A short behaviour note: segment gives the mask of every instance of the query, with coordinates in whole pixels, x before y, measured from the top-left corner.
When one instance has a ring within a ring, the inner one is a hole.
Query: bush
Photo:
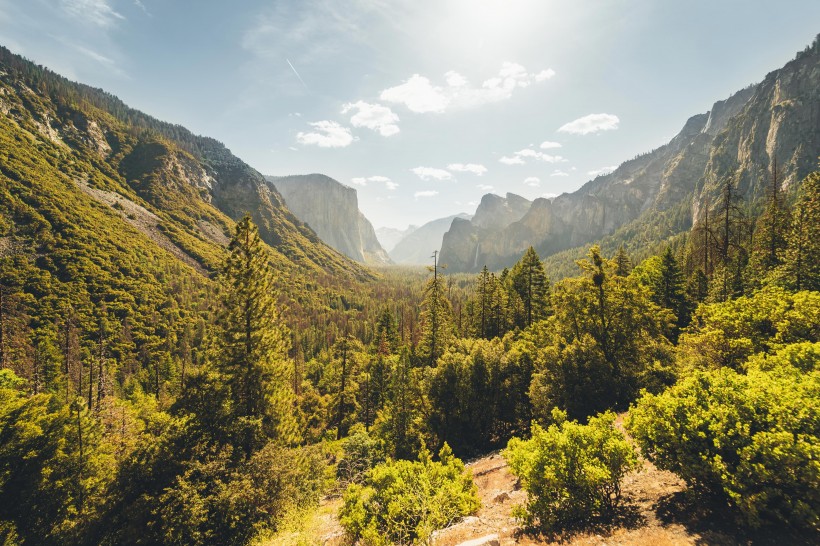
[[[353,433],[344,440],[342,456],[336,467],[336,476],[340,486],[345,487],[352,483],[363,483],[369,470],[385,460],[385,451],[384,442],[368,434],[361,425],[357,424],[351,429]]]
[[[463,463],[453,455],[446,443],[439,453],[440,462],[431,461],[429,452],[424,448],[421,452],[418,461],[389,461],[378,465],[370,471],[364,485],[351,484],[344,494],[343,504],[339,514],[341,523],[352,540],[368,545],[409,544],[428,541],[433,531],[446,526],[461,517],[475,512],[480,506],[475,485],[470,474],[465,472]]]
[[[153,515],[162,533],[161,542],[168,544],[245,544],[253,537],[265,530],[276,530],[284,517],[290,510],[304,508],[317,503],[324,484],[324,461],[318,450],[313,448],[284,448],[269,444],[237,467],[232,467],[229,449],[203,460],[190,461],[186,470],[175,479],[172,487],[166,489],[158,499]]]
[[[546,530],[579,523],[597,516],[607,517],[612,515],[620,500],[620,483],[625,474],[638,467],[637,457],[631,445],[614,427],[615,413],[607,412],[589,420],[589,424],[582,425],[574,421],[567,421],[565,413],[556,409],[551,413],[555,423],[546,430],[534,423],[530,440],[512,438],[503,454],[513,473],[519,477],[528,495],[528,502],[519,515],[528,525],[540,527]]]
[[[817,528],[820,518],[820,371],[803,372],[800,368],[806,347],[799,351],[788,350],[751,361],[748,375],[742,375],[730,369],[697,372],[660,395],[645,395],[631,411],[628,426],[644,452],[658,467],[674,472],[683,478],[697,497],[711,497],[734,506],[742,520],[753,527],[771,521]]]

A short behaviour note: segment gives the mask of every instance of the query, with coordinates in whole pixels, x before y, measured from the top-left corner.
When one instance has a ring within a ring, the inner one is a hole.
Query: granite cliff
[[[279,177],[268,176],[267,180],[283,197],[288,208],[303,222],[309,226],[325,243],[345,255],[359,262],[374,265],[389,264],[391,260],[378,241],[373,227],[359,209],[356,190],[322,174],[311,174]]]

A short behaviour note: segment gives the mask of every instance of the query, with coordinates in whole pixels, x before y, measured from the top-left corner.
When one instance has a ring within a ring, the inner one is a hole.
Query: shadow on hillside
[[[593,534],[591,535],[610,536],[615,529],[636,529],[646,525],[646,519],[637,505],[624,501],[611,518],[598,518],[590,520],[585,520],[566,525],[551,532],[546,531],[536,528],[522,528],[515,534],[518,536],[526,536],[548,542],[568,543],[578,536]]]
[[[729,507],[716,502],[706,502],[694,499],[683,490],[663,497],[654,505],[658,519],[665,524],[680,524],[696,539],[696,545],[719,545],[732,546],[739,545],[756,546],[781,545],[808,546],[820,544],[820,537],[816,534],[784,527],[770,526],[757,529],[752,529],[739,525]]]

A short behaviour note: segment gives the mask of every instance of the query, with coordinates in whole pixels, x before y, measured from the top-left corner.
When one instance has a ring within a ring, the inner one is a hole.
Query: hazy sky
[[[0,44],[68,77],[110,91],[135,108],[224,142],[235,154],[266,175],[321,172],[358,189],[360,207],[376,226],[403,227],[460,212],[472,212],[484,192],[514,192],[529,198],[572,191],[599,173],[669,140],[691,115],[709,110],[713,102],[763,78],[808,45],[820,30],[819,1],[693,0],[437,0],[186,1],[182,0],[0,0]]]

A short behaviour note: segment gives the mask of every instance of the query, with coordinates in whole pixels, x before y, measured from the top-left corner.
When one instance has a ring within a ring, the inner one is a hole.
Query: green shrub
[[[446,526],[461,517],[475,512],[480,505],[471,474],[465,471],[463,463],[453,455],[446,443],[439,453],[440,462],[431,461],[429,452],[423,448],[418,461],[389,461],[378,465],[370,471],[364,485],[351,484],[344,494],[344,502],[339,514],[341,523],[350,537],[367,545],[412,544],[428,541],[433,531]]]
[[[336,467],[336,475],[339,485],[346,486],[352,483],[362,483],[365,479],[368,471],[385,460],[385,447],[383,441],[368,434],[361,425],[357,425],[352,429],[353,433],[344,440],[343,453]]]
[[[285,448],[269,444],[237,467],[231,467],[230,452],[223,452],[207,459],[191,461],[185,471],[175,478],[173,485],[162,493],[153,512],[154,523],[161,528],[161,542],[168,544],[245,544],[253,537],[265,530],[276,530],[284,517],[290,510],[308,507],[317,503],[324,484],[324,461],[319,450],[312,448]]]
[[[576,524],[597,516],[611,517],[620,500],[620,483],[626,473],[638,467],[638,461],[634,449],[619,431],[614,428],[615,413],[607,412],[589,420],[589,424],[582,425],[574,421],[567,421],[565,413],[556,409],[552,413],[555,423],[546,430],[534,423],[530,440],[512,438],[503,454],[513,473],[519,477],[528,495],[528,502],[518,515],[529,525],[547,529]]]
[[[644,452],[658,467],[675,472],[687,482],[696,496],[716,498],[737,507],[739,517],[752,527],[771,521],[817,528],[820,518],[820,372],[801,372],[801,357],[807,347],[799,351],[785,349],[776,355],[754,359],[750,363],[748,375],[742,375],[730,369],[697,372],[660,395],[645,395],[631,411],[628,426]]]

